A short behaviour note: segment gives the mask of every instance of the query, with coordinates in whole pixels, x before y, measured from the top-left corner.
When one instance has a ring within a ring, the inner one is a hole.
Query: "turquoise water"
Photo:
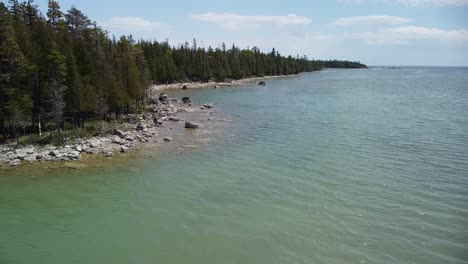
[[[38,169],[0,173],[0,263],[372,263],[468,263],[468,68],[403,68],[402,69],[330,70],[283,79],[267,80],[267,86],[193,90],[172,92],[177,96],[188,95],[197,103],[212,102],[233,120],[209,142],[189,151],[168,151],[164,155],[148,156],[104,166],[73,170],[59,169],[44,171]]]

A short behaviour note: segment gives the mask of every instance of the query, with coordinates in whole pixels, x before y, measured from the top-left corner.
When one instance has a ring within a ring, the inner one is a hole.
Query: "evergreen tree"
[[[28,64],[25,57],[20,50],[15,38],[12,23],[12,19],[7,9],[3,3],[0,3],[0,126],[2,130],[3,140],[5,140],[7,132],[5,127],[12,126],[14,135],[18,139],[18,127],[25,127],[30,120],[31,116],[31,96],[30,91],[27,86]]]

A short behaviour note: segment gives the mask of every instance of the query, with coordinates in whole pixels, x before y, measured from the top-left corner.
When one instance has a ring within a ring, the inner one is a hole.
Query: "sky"
[[[369,65],[457,66],[468,66],[468,0],[330,0],[326,1],[298,0],[206,0],[201,1],[145,0],[124,1],[118,0],[59,0],[62,10],[67,10],[73,5],[82,11],[91,19],[117,36],[131,34],[137,39],[143,38],[161,41],[168,39],[172,45],[196,39],[199,45],[217,47],[224,41],[228,47],[234,43],[242,48],[258,46],[262,51],[269,52],[273,47],[283,55],[305,55],[311,59],[345,59],[359,61]],[[35,0],[42,12],[46,14],[47,0]]]

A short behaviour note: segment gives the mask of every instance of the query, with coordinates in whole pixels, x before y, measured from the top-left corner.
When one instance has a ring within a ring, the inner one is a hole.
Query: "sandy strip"
[[[187,89],[208,88],[213,88],[231,86],[253,85],[260,81],[276,78],[292,77],[298,75],[281,75],[277,76],[273,76],[255,77],[242,79],[238,80],[234,80],[231,82],[184,82],[179,83],[167,84],[152,85],[149,90],[152,91],[159,91],[175,89],[181,89],[185,86]]]

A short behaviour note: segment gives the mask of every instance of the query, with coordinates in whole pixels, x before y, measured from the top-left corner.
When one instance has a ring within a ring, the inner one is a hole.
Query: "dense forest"
[[[328,67],[339,67],[350,68],[366,66],[357,62],[309,60],[306,56],[282,56],[274,49],[268,53],[261,52],[258,48],[240,49],[234,45],[228,48],[224,43],[219,47],[198,47],[196,40],[176,46],[169,45],[168,41],[136,41],[130,36],[122,36],[118,38],[112,36],[75,7],[65,12],[61,10],[57,1],[49,0],[47,14],[43,15],[32,0],[25,1],[9,0],[7,6],[0,2],[0,121],[1,141],[11,138],[17,138],[21,134],[40,134],[45,131],[54,131],[59,135],[64,128],[76,129],[83,128],[86,120],[106,120],[143,108],[145,100],[145,91],[150,83],[168,83],[184,81],[225,81],[257,76],[282,75],[313,71]]]

